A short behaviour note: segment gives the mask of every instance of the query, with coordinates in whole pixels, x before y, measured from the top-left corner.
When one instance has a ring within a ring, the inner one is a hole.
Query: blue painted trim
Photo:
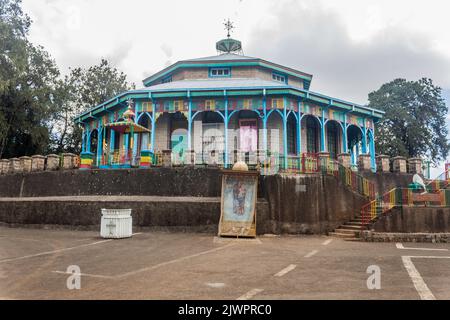
[[[274,86],[252,87],[246,87],[224,88],[219,87],[215,88],[191,88],[189,91],[210,91],[237,90],[235,91],[244,90],[286,89],[306,95],[306,99],[310,100],[313,95],[323,99],[326,99],[333,102],[332,107],[341,110],[343,107],[333,104],[336,102],[349,107],[352,112],[359,113],[354,107],[367,111],[371,113],[372,117],[381,117],[385,112],[364,106],[355,104],[339,99],[330,97],[325,95],[294,87],[286,85],[287,86]],[[152,93],[165,92],[184,92],[189,90],[185,89],[162,89],[158,90],[144,89],[142,90],[135,90],[127,91],[79,115],[74,118],[75,121],[81,122],[81,118],[90,115],[94,118],[91,114],[94,111],[101,108],[106,109],[114,107],[121,102],[118,98],[122,99],[128,95],[143,93],[148,93],[150,97]],[[106,108],[106,106],[114,101],[115,103]]]
[[[229,157],[228,152],[228,126],[231,116],[228,115],[228,102],[227,93],[228,92],[224,91],[225,99],[225,108],[224,113],[225,111],[224,118],[224,129],[225,133],[224,142],[225,143],[224,148],[225,155],[224,164],[225,168],[228,168]]]
[[[192,101],[190,97],[190,93],[188,92],[188,131],[188,150],[192,150],[192,111]]]
[[[301,142],[302,144],[301,133],[301,100],[299,100],[298,103],[297,120],[297,155],[301,155],[302,149]]]
[[[287,108],[286,110],[287,102],[286,97],[283,97],[283,141],[284,161],[284,169],[287,169],[288,167],[288,162],[287,157],[288,153],[287,138]]]

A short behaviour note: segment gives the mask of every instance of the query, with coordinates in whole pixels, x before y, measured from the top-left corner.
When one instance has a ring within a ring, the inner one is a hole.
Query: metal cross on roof
[[[224,22],[225,29],[227,30],[227,37],[230,38],[230,32],[235,28],[233,24],[230,20],[229,18],[228,20]]]
[[[134,100],[130,98],[127,100],[127,104],[129,108],[132,108],[134,103],[133,101]]]

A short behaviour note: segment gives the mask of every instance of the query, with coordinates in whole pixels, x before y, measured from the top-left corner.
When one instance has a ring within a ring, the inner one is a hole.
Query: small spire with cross
[[[230,38],[230,34],[233,29],[235,28],[233,24],[230,20],[231,19],[229,19],[224,22],[225,29],[227,30],[227,37]]]

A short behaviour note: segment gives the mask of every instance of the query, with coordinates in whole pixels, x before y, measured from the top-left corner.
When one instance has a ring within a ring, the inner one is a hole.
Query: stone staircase
[[[359,241],[360,239],[359,235],[361,231],[364,227],[361,217],[357,217],[345,223],[344,223],[332,232],[329,233],[330,236],[341,238],[348,241]]]

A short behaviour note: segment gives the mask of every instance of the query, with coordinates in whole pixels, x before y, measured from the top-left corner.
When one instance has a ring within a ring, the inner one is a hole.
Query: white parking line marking
[[[233,246],[237,244],[235,243],[230,243],[230,244],[198,253],[183,257],[165,262],[161,263],[148,267],[125,273],[117,276],[117,278],[121,278],[152,270],[156,269],[160,267],[179,262],[193,258],[218,251],[222,250],[231,246]]]
[[[80,273],[81,276],[101,278],[114,279],[122,278],[134,275],[140,273],[156,269],[167,265],[172,264],[183,261],[188,259],[193,258],[217,251],[236,245],[236,243],[230,243],[230,244],[195,254],[164,262],[151,266],[132,271],[125,273],[112,276],[108,276],[95,274],[88,274]],[[54,273],[63,274],[67,274],[67,271],[51,271]],[[68,274],[73,274],[72,272]]]
[[[450,259],[450,256],[408,256],[406,257],[413,258],[417,258],[434,259]]]
[[[66,248],[50,251],[38,253],[36,254],[28,255],[20,257],[6,259],[0,260],[0,263],[15,261],[30,258],[42,256],[49,255],[56,253],[63,252],[80,248],[91,246],[108,242],[113,241],[112,239],[108,239],[110,240],[105,240],[77,246],[73,247]]]
[[[292,264],[287,267],[283,269],[274,275],[276,277],[280,277],[295,269],[296,267],[296,265],[294,264]]]
[[[325,241],[321,244],[323,245],[327,245],[330,244],[333,240],[334,239],[329,239]]]
[[[412,250],[416,250],[433,251],[448,251],[448,249],[434,248],[416,248],[404,247],[402,243],[396,243],[396,247],[397,249]]]
[[[265,290],[262,289],[253,289],[238,298],[236,299],[239,300],[248,300]]]
[[[417,270],[412,262],[411,257],[406,256],[402,256],[402,260],[405,267],[422,301],[423,300],[434,300],[436,299],[424,281],[420,274]]]
[[[305,258],[309,258],[313,256],[319,252],[318,250],[314,250],[308,253],[308,254],[303,257]]]

